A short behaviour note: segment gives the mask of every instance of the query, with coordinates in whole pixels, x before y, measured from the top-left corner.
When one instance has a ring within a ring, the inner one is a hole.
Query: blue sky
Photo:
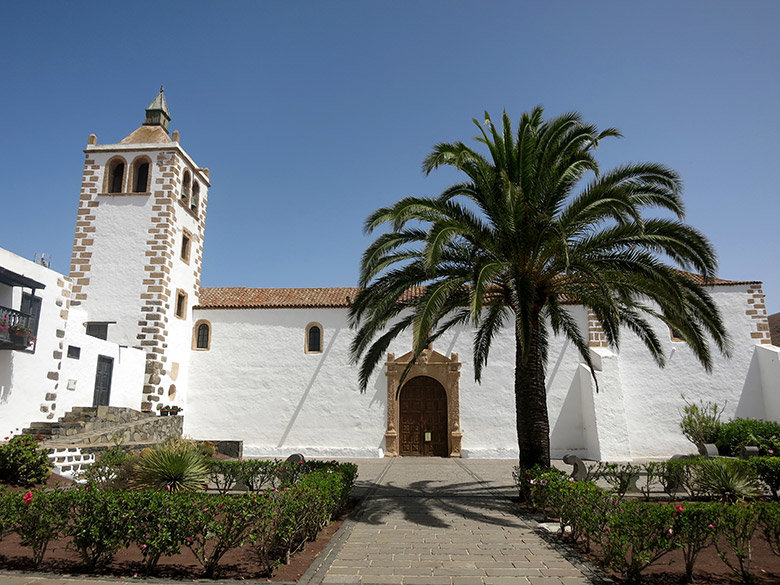
[[[50,253],[55,270],[68,272],[85,143],[93,131],[101,144],[117,142],[137,127],[162,82],[183,146],[198,164],[211,170],[203,285],[279,287],[351,285],[356,281],[360,255],[369,241],[360,228],[368,213],[407,195],[433,195],[457,178],[451,171],[423,177],[419,163],[437,141],[471,140],[475,132],[470,120],[488,109],[496,117],[504,108],[515,119],[538,103],[552,116],[575,109],[600,127],[617,126],[626,138],[604,142],[598,152],[603,169],[631,161],[656,161],[676,169],[684,179],[689,222],[708,234],[719,253],[722,278],[763,280],[770,313],[780,311],[780,194],[776,170],[780,162],[780,34],[780,2],[393,2],[261,2],[5,3],[0,49],[1,193],[4,220],[0,245],[30,259],[37,251]]]

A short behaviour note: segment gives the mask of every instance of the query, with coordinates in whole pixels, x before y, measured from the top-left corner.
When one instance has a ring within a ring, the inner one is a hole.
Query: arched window
[[[149,174],[150,167],[149,160],[145,157],[139,157],[133,162],[132,175],[133,186],[132,191],[135,193],[144,193],[149,192]]]
[[[191,194],[192,183],[190,171],[185,169],[183,177],[183,181],[181,197],[182,202],[186,205],[189,205],[190,198]]]
[[[210,329],[211,329],[209,321],[205,320],[198,320],[193,327],[193,339],[192,348],[195,350],[210,350]]]
[[[305,348],[305,353],[322,353],[323,337],[323,329],[321,325],[317,323],[311,323],[306,327]]]
[[[199,193],[200,189],[198,181],[194,181],[192,188],[192,195],[190,207],[193,212],[197,213],[199,204]]]
[[[111,193],[122,193],[123,191],[125,170],[125,161],[120,158],[115,158],[110,161],[108,165],[106,192]]]

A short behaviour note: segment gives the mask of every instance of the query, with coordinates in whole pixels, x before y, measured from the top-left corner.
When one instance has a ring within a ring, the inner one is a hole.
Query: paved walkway
[[[355,513],[348,519],[298,585],[376,584],[381,585],[585,585],[600,581],[576,560],[568,560],[560,547],[550,547],[531,523],[517,516],[511,500],[517,493],[510,474],[515,461],[424,458],[350,460],[359,465],[359,476],[354,493],[365,498]],[[24,573],[0,571],[0,585],[95,585],[133,581],[129,579]],[[148,583],[164,585],[182,582],[149,578]],[[238,582],[198,580],[212,584]]]
[[[535,531],[533,526],[516,515],[513,502],[508,498],[517,494],[511,476],[513,461],[424,458],[400,458],[368,463],[361,459],[358,492],[367,496],[351,520],[345,523],[343,530],[321,556],[319,567],[312,568],[303,580],[311,585],[362,584],[393,585],[584,585],[592,582],[586,574],[589,570],[578,563],[573,564],[558,550],[554,549]]]

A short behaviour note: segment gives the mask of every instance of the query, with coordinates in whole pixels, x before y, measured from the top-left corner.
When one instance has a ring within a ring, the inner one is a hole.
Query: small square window
[[[67,353],[67,357],[73,359],[80,359],[80,347],[73,346],[69,345],[68,348]]]
[[[108,322],[88,322],[86,325],[86,334],[90,336],[105,340],[107,340],[108,326]]]

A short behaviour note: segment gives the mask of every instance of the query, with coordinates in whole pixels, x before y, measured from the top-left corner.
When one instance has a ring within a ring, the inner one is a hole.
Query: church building
[[[514,398],[514,335],[508,328],[495,339],[481,383],[473,381],[472,331],[468,326],[443,336],[415,362],[398,392],[401,375],[411,359],[411,334],[397,339],[363,394],[359,391],[357,368],[348,357],[352,336],[346,314],[358,288],[268,289],[200,286],[211,173],[184,150],[178,131],[169,132],[170,115],[162,89],[149,107],[143,124],[118,143],[101,144],[93,133],[87,142],[70,271],[66,276],[0,248],[0,432],[13,433],[35,421],[55,420],[76,406],[111,405],[158,413],[164,407],[182,407],[184,434],[200,440],[242,441],[244,456],[371,457],[417,455],[496,458],[517,456]],[[626,333],[619,351],[608,348],[598,323],[583,306],[569,308],[588,338],[599,389],[577,351],[565,338],[551,338],[546,376],[553,457],[573,453],[589,459],[625,461],[668,456],[693,449],[679,431],[680,412],[686,401],[708,400],[725,406],[724,418],[745,417],[780,420],[780,348],[771,344],[761,282],[713,279],[705,285],[720,309],[733,343],[731,358],[718,358],[712,373],[706,373],[685,344],[659,320],[655,331],[665,342],[668,365],[660,370],[640,341]],[[31,330],[27,338],[16,334],[22,326]]]

